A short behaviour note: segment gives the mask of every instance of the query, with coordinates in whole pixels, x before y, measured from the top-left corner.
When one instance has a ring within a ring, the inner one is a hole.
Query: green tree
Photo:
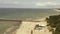
[[[52,33],[55,34],[60,34],[60,15],[52,15],[54,16],[49,16],[49,18],[46,18],[48,25],[46,26],[50,26],[52,28],[56,28],[56,30]]]

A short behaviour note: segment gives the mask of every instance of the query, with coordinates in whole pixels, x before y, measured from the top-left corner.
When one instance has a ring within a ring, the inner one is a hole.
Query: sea
[[[60,12],[58,12],[53,9],[38,9],[26,8],[0,8],[0,18],[4,18],[15,19],[20,19],[33,18],[41,18],[46,17],[52,15],[60,14]]]

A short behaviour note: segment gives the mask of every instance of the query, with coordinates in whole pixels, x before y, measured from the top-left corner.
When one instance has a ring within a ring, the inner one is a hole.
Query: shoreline
[[[42,26],[46,26],[47,24],[48,23],[44,20],[47,18],[42,18],[40,19],[29,20],[25,20],[16,24],[9,28],[3,33],[6,34],[17,34],[21,33],[21,30],[23,32],[28,29],[28,31],[32,29],[33,30],[35,30],[31,28],[34,28],[36,24],[40,24]],[[21,24],[22,24],[22,25],[21,26]],[[23,29],[23,27],[24,27],[24,28]],[[44,29],[43,28],[43,30],[44,30]],[[46,28],[46,30],[47,30],[47,29]]]
[[[7,29],[5,30],[4,34],[15,33],[16,33],[16,30],[19,29],[19,28],[21,24],[21,22],[17,22],[19,23],[15,24]],[[38,19],[34,20],[36,19],[32,20],[34,19],[30,20],[24,20],[27,22],[38,22],[44,20],[44,18],[40,18],[42,19]]]

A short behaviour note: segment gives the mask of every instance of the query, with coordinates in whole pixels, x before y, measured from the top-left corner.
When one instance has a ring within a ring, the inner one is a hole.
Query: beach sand
[[[15,34],[51,34],[53,33],[48,31],[50,30],[48,30],[46,24],[47,26],[47,22],[43,19],[39,19],[42,21],[38,22],[40,21],[36,22],[33,22],[29,21],[31,22],[27,21],[23,21],[22,24],[17,30]],[[34,29],[37,24],[42,25],[40,26],[44,26],[42,29],[38,30],[34,30]]]

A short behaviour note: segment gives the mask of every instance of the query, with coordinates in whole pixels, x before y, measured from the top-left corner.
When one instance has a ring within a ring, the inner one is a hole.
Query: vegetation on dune
[[[46,25],[51,27],[50,31],[52,31],[52,34],[60,34],[60,15],[52,15],[54,16],[49,16],[49,18],[46,18],[48,25]],[[55,27],[55,31],[54,29]]]

